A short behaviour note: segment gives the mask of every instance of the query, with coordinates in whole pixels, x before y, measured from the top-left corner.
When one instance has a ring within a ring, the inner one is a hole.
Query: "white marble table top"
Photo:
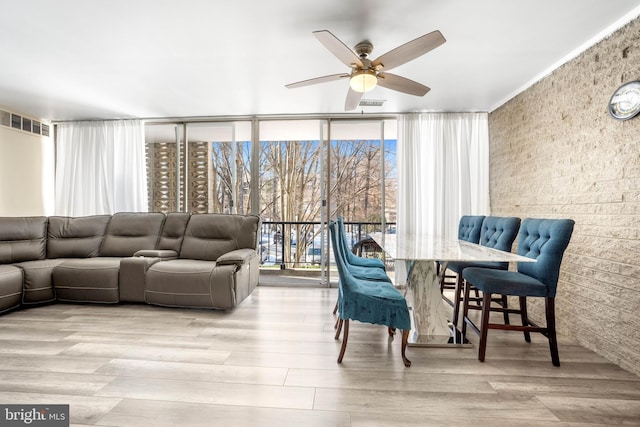
[[[378,233],[372,233],[371,237],[393,258],[397,260],[427,260],[471,262],[482,261],[513,262],[536,262],[534,259],[460,240],[449,240],[430,235],[418,235]]]

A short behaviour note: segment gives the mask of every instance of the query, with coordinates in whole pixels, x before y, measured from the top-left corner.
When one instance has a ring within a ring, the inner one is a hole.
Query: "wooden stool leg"
[[[559,367],[560,365],[557,342],[556,334],[555,321],[555,302],[554,298],[546,298],[546,318],[548,333],[549,344],[551,355],[553,365]]]
[[[457,327],[459,316],[460,302],[462,299],[462,294],[464,283],[463,285],[463,280],[461,274],[457,274],[456,278],[456,282],[454,294],[453,307],[453,314],[452,321],[453,327],[457,329]]]
[[[519,297],[520,308],[522,323],[523,326],[529,326],[526,297],[520,296],[522,297]],[[524,331],[524,335],[525,341],[530,343],[531,341],[530,332],[528,331]]]
[[[410,330],[403,330],[402,338],[401,351],[402,358],[404,363],[405,367],[410,367],[411,365],[411,361],[407,358],[405,354],[408,341],[409,331]]]
[[[480,338],[478,358],[480,362],[484,362],[485,358],[487,341],[488,326],[489,322],[489,318],[491,310],[491,294],[487,292],[483,292],[482,312],[482,316],[480,332]]]
[[[343,319],[338,317],[337,322],[335,329],[336,329],[335,339],[338,340],[340,335],[343,323]]]
[[[341,364],[346,349],[348,337],[349,325],[349,319],[345,319],[344,322],[344,328],[343,339],[341,348],[339,356],[337,362]]]
[[[467,281],[463,281],[464,292],[463,293],[463,317],[461,330],[462,340],[463,343],[466,337],[467,323],[468,311],[469,307],[470,289],[471,284]]]
[[[509,325],[510,323],[509,318],[509,314],[506,310],[508,309],[508,300],[506,295],[501,295],[501,304],[503,308],[506,311],[503,311],[503,316],[505,325]]]

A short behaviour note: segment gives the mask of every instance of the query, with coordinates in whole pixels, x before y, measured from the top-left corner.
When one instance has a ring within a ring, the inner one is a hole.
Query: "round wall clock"
[[[613,94],[609,102],[609,112],[612,117],[619,120],[628,120],[640,113],[640,81],[632,81],[624,84],[617,89]]]

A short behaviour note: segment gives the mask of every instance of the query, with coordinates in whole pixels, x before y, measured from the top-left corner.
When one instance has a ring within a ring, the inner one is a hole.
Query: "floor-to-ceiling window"
[[[152,123],[146,126],[147,158],[149,185],[149,210],[154,211],[184,211],[194,213],[214,212],[259,214],[263,220],[259,248],[263,266],[280,269],[300,268],[318,271],[322,282],[332,261],[326,226],[328,219],[340,215],[345,219],[352,244],[365,237],[368,233],[386,226],[392,228],[395,221],[396,181],[395,172],[396,119],[298,119],[258,119],[243,121]]]
[[[210,122],[150,124],[146,126],[147,169],[149,192],[149,210],[162,212],[183,211],[194,213],[250,213],[251,179],[250,167],[251,149],[251,122]]]

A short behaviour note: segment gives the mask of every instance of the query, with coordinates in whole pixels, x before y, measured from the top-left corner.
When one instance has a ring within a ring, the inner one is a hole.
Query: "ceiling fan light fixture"
[[[373,89],[377,86],[377,77],[373,70],[362,70],[360,71],[354,72],[350,78],[350,86],[354,91],[362,93],[367,92]]]

